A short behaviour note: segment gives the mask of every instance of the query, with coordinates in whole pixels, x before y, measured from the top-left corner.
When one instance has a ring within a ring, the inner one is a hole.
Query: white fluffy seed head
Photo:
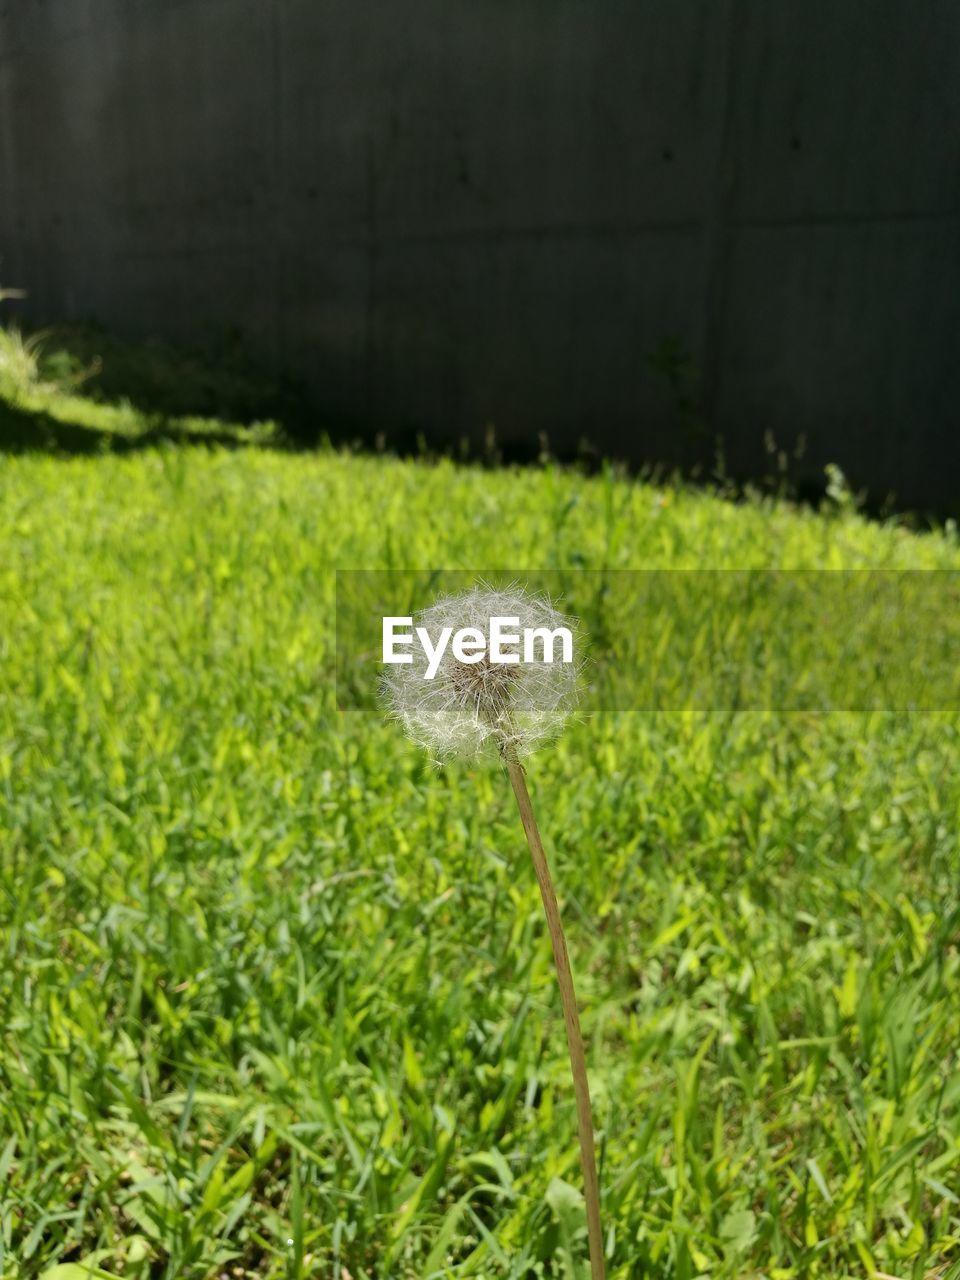
[[[445,627],[452,633],[433,679],[425,679],[428,662],[423,646],[415,641],[411,648],[413,663],[389,666],[380,690],[390,713],[400,722],[408,737],[438,758],[525,755],[557,735],[577,703],[580,641],[576,619],[559,613],[547,598],[532,595],[520,586],[495,591],[482,585],[462,594],[442,598],[413,618],[413,626],[425,629],[435,647]],[[510,649],[519,652],[519,664],[490,663],[488,654],[480,662],[464,663],[453,652],[452,637],[463,628],[475,628],[488,638],[492,617],[519,618],[519,626],[508,629],[521,635],[521,644]],[[551,633],[564,626],[573,636],[573,662],[562,662],[561,644],[556,642],[553,662],[543,661],[544,643],[537,639],[533,662],[525,662],[522,640],[525,629],[545,629]]]

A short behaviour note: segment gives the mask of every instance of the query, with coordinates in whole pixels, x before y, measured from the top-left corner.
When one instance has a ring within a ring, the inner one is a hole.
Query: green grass
[[[548,940],[509,787],[495,770],[452,765],[439,772],[375,715],[338,711],[333,694],[334,567],[960,567],[956,537],[867,523],[846,509],[828,517],[765,499],[737,505],[703,494],[557,470],[491,471],[341,455],[171,447],[83,458],[0,455],[0,1275],[5,1277],[271,1278],[578,1277],[586,1274],[573,1101]],[[960,735],[955,713],[934,715],[603,716],[585,720],[531,762],[530,784],[557,875],[581,1001],[600,1141],[610,1277],[814,1278],[956,1275],[960,1248]],[[72,419],[93,409],[48,396],[43,411]]]

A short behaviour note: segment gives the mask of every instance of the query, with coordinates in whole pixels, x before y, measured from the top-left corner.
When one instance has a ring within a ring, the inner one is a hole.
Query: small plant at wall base
[[[16,405],[26,400],[68,395],[83,383],[100,373],[101,363],[97,358],[85,366],[70,352],[60,348],[48,352],[49,331],[41,331],[25,336],[16,325],[6,327],[0,326],[0,395]]]
[[[0,328],[0,392],[15,403],[22,397],[39,388],[41,380],[40,361],[43,339],[42,333],[25,338],[17,327]]]
[[[554,885],[526,782],[522,758],[557,734],[577,701],[577,667],[573,661],[554,661],[547,657],[548,638],[571,635],[572,621],[557,612],[549,602],[517,588],[499,592],[480,588],[439,601],[414,619],[423,642],[418,657],[415,645],[384,677],[383,691],[390,710],[415,742],[431,750],[441,760],[454,756],[497,759],[508,773],[535,871],[553,950],[574,1084],[592,1280],[604,1280],[605,1269],[591,1103],[583,1043],[573,979]],[[504,621],[514,626],[517,636],[539,635],[544,645],[540,661],[529,652],[497,661],[497,650],[482,647],[485,633]],[[451,634],[460,642],[448,647]],[[465,636],[473,651],[466,653]]]

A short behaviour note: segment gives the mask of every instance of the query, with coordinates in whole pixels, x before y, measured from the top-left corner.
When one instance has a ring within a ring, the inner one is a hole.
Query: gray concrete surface
[[[0,282],[31,289],[25,315],[36,322],[93,316],[124,333],[189,339],[234,326],[275,363],[306,376],[324,415],[390,430],[419,425],[443,436],[481,438],[489,423],[504,442],[547,434],[555,449],[569,451],[584,437],[596,450],[640,460],[692,458],[701,444],[649,356],[670,336],[690,355],[710,432],[721,431],[729,467],[741,476],[769,470],[765,432],[789,450],[807,441],[795,475],[817,478],[830,460],[879,498],[894,491],[900,504],[956,511],[960,504],[960,11],[955,0],[300,0],[0,0]]]

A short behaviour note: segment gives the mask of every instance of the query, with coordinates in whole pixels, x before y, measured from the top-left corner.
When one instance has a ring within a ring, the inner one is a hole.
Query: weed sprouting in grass
[[[410,662],[391,666],[384,678],[383,689],[388,708],[410,738],[440,760],[451,758],[501,757],[508,749],[521,758],[558,734],[576,703],[579,660],[573,660],[575,620],[560,614],[549,601],[518,587],[497,591],[482,584],[466,593],[442,598],[416,616],[414,626],[424,629],[434,645],[448,635],[434,673],[429,675],[430,658],[421,646],[413,649]],[[554,658],[552,636],[562,627],[570,633],[570,661],[558,652],[556,660],[508,663],[491,662],[488,655],[478,651],[461,660],[448,639],[461,629],[485,636],[494,617],[519,618],[519,634],[534,633],[534,652]]]
[[[539,887],[554,954],[575,1093],[586,1207],[592,1280],[605,1280],[605,1263],[589,1084],[574,984],[553,881],[520,760],[558,733],[576,703],[577,664],[571,651],[569,661],[546,660],[547,640],[564,628],[572,635],[575,621],[558,613],[549,601],[518,588],[496,591],[481,586],[459,596],[444,598],[414,618],[415,625],[425,630],[435,649],[442,635],[467,630],[479,638],[489,633],[494,618],[510,619],[518,634],[541,634],[543,647],[539,656],[511,664],[493,662],[485,651],[463,659],[447,648],[434,675],[430,675],[423,648],[420,658],[392,668],[383,681],[388,704],[413,740],[444,758],[456,756],[474,757],[492,748],[506,768],[515,796]]]

